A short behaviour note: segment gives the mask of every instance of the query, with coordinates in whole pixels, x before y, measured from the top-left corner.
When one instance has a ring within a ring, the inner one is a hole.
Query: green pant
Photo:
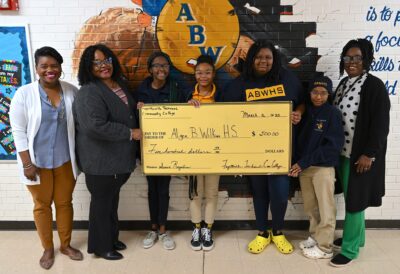
[[[341,254],[345,256],[350,259],[354,259],[358,257],[359,252],[359,248],[364,246],[365,242],[365,211],[353,212],[345,211],[345,218],[343,230],[343,239],[341,251]],[[347,197],[348,184],[350,171],[350,159],[343,156],[341,156],[340,163],[339,171],[339,175],[341,180],[345,198]]]

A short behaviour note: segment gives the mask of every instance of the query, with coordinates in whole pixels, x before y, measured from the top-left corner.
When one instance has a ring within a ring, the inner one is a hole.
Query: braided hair
[[[343,57],[346,56],[347,51],[351,48],[359,48],[362,54],[362,60],[363,68],[366,72],[370,72],[371,65],[374,59],[374,49],[372,44],[369,40],[360,38],[359,39],[351,40],[343,47],[342,52],[340,56],[340,76],[342,76],[344,72],[344,64]]]

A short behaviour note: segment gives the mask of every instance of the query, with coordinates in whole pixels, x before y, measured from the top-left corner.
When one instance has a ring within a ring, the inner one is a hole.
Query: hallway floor
[[[256,255],[248,253],[246,249],[247,244],[255,235],[256,231],[216,231],[214,235],[215,242],[215,248],[210,252],[192,251],[190,247],[191,231],[175,231],[171,233],[176,242],[177,246],[175,250],[169,251],[163,249],[162,245],[158,241],[151,249],[142,249],[142,238],[146,235],[146,231],[121,231],[120,239],[128,245],[128,249],[122,252],[125,258],[119,261],[107,261],[86,253],[87,231],[74,231],[72,245],[78,248],[83,252],[85,257],[83,261],[72,261],[58,251],[58,238],[56,232],[54,236],[56,244],[56,256],[54,266],[47,271],[40,268],[38,262],[42,252],[39,240],[35,231],[0,231],[0,274],[8,274],[12,273],[31,274],[35,273],[98,274],[106,273],[111,274],[127,273],[138,274],[151,274],[155,273],[166,274],[203,274],[230,274],[243,273],[255,274],[304,273],[308,274],[319,273],[363,273],[400,274],[400,230],[367,230],[366,246],[362,250],[359,258],[346,268],[337,269],[328,265],[329,260],[313,260],[305,258],[298,247],[299,241],[307,237],[306,231],[287,231],[286,236],[295,246],[295,252],[290,255],[281,255],[272,243],[263,253]]]

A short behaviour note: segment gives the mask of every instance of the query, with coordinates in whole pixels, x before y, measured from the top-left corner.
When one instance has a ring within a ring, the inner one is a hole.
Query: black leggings
[[[153,225],[157,225],[161,226],[166,224],[168,212],[169,202],[170,197],[169,196],[169,188],[171,176],[146,176],[148,183],[148,201],[150,214],[151,224]]]

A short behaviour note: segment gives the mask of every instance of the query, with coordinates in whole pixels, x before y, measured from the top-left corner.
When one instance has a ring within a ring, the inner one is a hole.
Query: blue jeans
[[[283,229],[285,213],[287,208],[289,191],[289,184],[290,178],[286,175],[256,175],[252,176],[249,176],[253,197],[253,201],[256,218],[256,226],[259,231],[266,231],[270,226],[274,230],[279,230]],[[269,206],[271,207],[272,221],[272,225],[269,225],[268,220],[268,210]]]

